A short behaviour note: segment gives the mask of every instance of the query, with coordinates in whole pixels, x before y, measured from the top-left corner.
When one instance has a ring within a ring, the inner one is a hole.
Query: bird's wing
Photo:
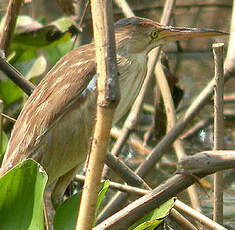
[[[43,79],[29,98],[19,116],[15,124],[2,165],[3,171],[6,171],[17,163],[28,157],[31,149],[34,145],[38,137],[50,127],[58,117],[68,110],[68,105],[74,103],[79,99],[96,72],[95,53],[94,46],[93,44],[89,44],[72,51],[59,60],[56,64]],[[1,171],[0,175],[3,174]]]

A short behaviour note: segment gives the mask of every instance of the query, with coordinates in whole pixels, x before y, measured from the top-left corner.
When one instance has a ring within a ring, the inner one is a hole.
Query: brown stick
[[[214,230],[226,230],[225,228],[212,220],[206,216],[202,214],[202,213],[195,210],[190,207],[179,200],[176,200],[175,203],[175,208],[179,209],[179,210],[183,211],[204,225],[208,227],[213,229]]]
[[[105,162],[108,167],[110,168],[121,178],[127,183],[130,185],[142,187],[149,189],[151,189],[150,188],[142,178],[137,175],[127,166],[120,160],[115,156],[113,154],[107,153],[106,156]]]
[[[223,43],[219,43],[217,44],[213,44],[213,49],[215,65],[215,72],[214,105],[214,150],[222,150],[224,146],[224,128],[223,105],[224,80],[223,57],[223,51],[224,45]],[[214,174],[214,202],[213,217],[214,221],[219,222],[217,223],[223,224],[223,172],[219,172]]]
[[[103,167],[108,144],[110,130],[112,126],[112,121],[115,110],[119,100],[119,90],[117,76],[117,68],[116,59],[115,42],[113,21],[112,8],[112,1],[108,0],[92,0],[91,3],[93,27],[96,51],[97,67],[98,80],[97,85],[98,87],[97,109],[97,118],[93,138],[91,145],[91,150],[88,162],[88,167],[86,173],[86,178],[82,195],[80,208],[76,226],[76,230],[91,230],[94,222],[97,200]]]
[[[18,15],[22,1],[23,0],[10,0],[8,6],[6,14],[2,31],[0,33],[2,35],[0,39],[0,50],[4,50],[6,57],[9,53],[9,50],[11,41],[13,37],[14,32],[16,23],[16,19]]]
[[[13,123],[17,122],[15,121],[17,120],[3,113],[0,113],[0,117],[1,116],[6,119]]]
[[[29,96],[30,96],[33,91],[35,88],[35,87],[31,82],[24,78],[24,76],[11,65],[2,57],[0,57],[0,70],[1,70],[18,86]]]
[[[181,228],[181,229],[188,230],[198,230],[195,226],[176,210],[177,209],[172,208],[170,214],[170,216],[169,217],[173,219]]]

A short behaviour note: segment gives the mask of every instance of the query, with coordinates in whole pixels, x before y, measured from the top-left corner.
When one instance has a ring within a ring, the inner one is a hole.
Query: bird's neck
[[[147,55],[143,53],[134,55],[129,53],[125,53],[125,55],[122,53],[117,53],[117,61],[119,74],[119,81],[121,98],[115,113],[114,119],[114,123],[116,123],[130,108],[140,90],[146,75],[147,65]]]
[[[118,69],[120,76],[120,81],[125,80],[125,78],[129,76],[131,73],[136,72],[136,76],[138,71],[138,70],[143,69],[146,65],[148,56],[147,56],[146,52],[139,53],[135,53],[129,52],[128,47],[125,47],[125,49],[118,49],[117,56],[117,61]]]

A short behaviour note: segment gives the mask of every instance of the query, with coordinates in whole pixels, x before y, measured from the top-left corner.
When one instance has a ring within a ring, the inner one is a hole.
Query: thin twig
[[[124,185],[116,182],[110,181],[109,182],[109,187],[112,189],[118,190],[120,191],[129,193],[137,195],[144,195],[150,190],[143,189],[136,187],[128,185]],[[79,181],[80,182],[84,182],[85,180],[85,176],[81,175],[76,175],[75,180]],[[101,182],[103,182],[106,180],[101,180]]]
[[[170,216],[169,217],[173,219],[181,228],[181,229],[188,230],[198,230],[195,226],[182,215],[176,210],[177,209],[172,208],[170,214]]]
[[[30,96],[33,91],[35,88],[35,87],[31,82],[24,78],[24,76],[11,65],[5,60],[3,59],[5,58],[0,57],[0,70],[1,70],[18,86],[29,96]]]
[[[183,134],[180,137],[181,141],[182,140],[190,139],[192,137],[198,132],[209,125],[213,120],[213,117],[209,117],[209,118],[204,119],[198,122],[194,125],[188,130]]]
[[[150,188],[142,178],[137,175],[127,166],[120,160],[115,156],[112,154],[108,153],[107,152],[105,161],[106,165],[116,172],[116,174],[120,176],[124,181],[130,185],[142,187],[149,189],[151,189]]]
[[[223,52],[224,44],[222,43],[216,43],[218,44],[213,44],[213,49],[215,65],[215,86],[214,101],[215,99],[214,106],[214,117],[215,115],[214,122],[214,150],[222,150],[224,146],[224,128],[223,105],[223,99],[224,85],[224,81],[223,56]],[[214,202],[213,219],[218,223],[223,224],[223,172],[219,172],[214,174]]]
[[[224,95],[224,103],[235,103],[235,94],[233,93],[231,94]]]
[[[84,21],[85,16],[87,11],[88,5],[89,7],[90,0],[86,0],[88,1],[86,2],[84,8],[81,12],[77,13],[80,15],[81,13],[81,17],[78,25],[78,29],[80,30],[81,33],[83,31],[82,24]],[[73,44],[71,48],[72,51],[77,43],[77,39],[78,41],[79,34],[77,33],[73,42]],[[81,5],[80,8],[82,8]],[[81,37],[81,34],[80,35]]]
[[[46,230],[50,230],[49,224],[48,213],[47,211],[45,199],[43,199],[43,208],[44,218]]]
[[[17,122],[15,121],[17,120],[3,113],[0,113],[1,116],[6,119],[13,123]]]
[[[87,1],[84,7],[81,18],[79,23],[78,28],[80,28],[80,29],[82,33],[82,24],[84,20],[87,10],[88,7],[90,3],[90,0],[87,0]]]
[[[214,230],[225,230],[225,228],[209,218],[204,215],[200,212],[196,211],[198,210],[193,209],[179,200],[177,199],[175,202],[175,207],[180,210],[183,211],[192,217],[196,220],[200,222],[204,225],[213,229]]]
[[[137,152],[145,156],[150,154],[152,152],[152,148],[146,145],[144,145],[143,141],[134,133],[132,133],[129,137],[128,141],[127,143]],[[116,127],[114,127],[111,129],[111,133],[112,137],[117,139],[121,134],[121,130]],[[173,166],[175,167],[176,165],[176,163],[170,160],[165,156],[163,156],[162,159],[163,160],[169,163]]]
[[[186,140],[189,139],[195,135],[203,129],[207,128],[207,126],[211,124],[214,119],[214,117],[212,116],[209,117],[204,119],[200,121],[199,121],[194,125],[186,132],[180,136],[181,141],[182,140]],[[235,112],[234,110],[226,109],[223,114],[224,118],[225,121],[229,120],[234,121],[235,117]]]

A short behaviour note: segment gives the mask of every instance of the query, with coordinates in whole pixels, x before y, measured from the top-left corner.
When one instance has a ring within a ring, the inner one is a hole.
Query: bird
[[[55,184],[51,197],[54,207],[58,207],[62,201],[65,190],[71,181],[83,164],[89,151],[89,146],[92,133],[96,118],[96,105],[97,93],[96,84],[97,80],[96,67],[96,60],[95,45],[92,43],[80,47],[71,51],[59,60],[40,82],[26,102],[13,128],[0,171],[0,176],[2,176],[18,163],[26,159],[33,159],[41,164],[48,175],[48,179],[47,186]],[[117,123],[129,109],[137,96],[141,88],[147,72],[148,53],[154,48],[174,41],[197,37],[211,37],[225,35],[225,32],[212,29],[205,29],[165,26],[146,18],[136,17],[132,17],[119,20],[115,24],[115,33],[118,73],[118,78],[120,89],[120,101],[115,111],[113,124]]]

